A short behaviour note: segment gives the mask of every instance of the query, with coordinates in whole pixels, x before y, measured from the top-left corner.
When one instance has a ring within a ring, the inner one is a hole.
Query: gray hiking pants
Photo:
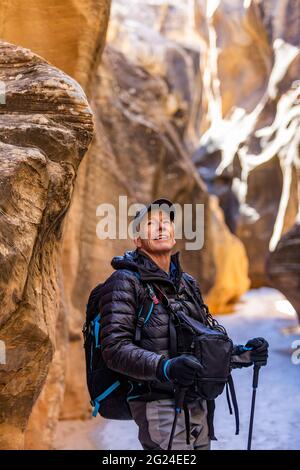
[[[130,401],[129,404],[133,418],[138,426],[139,430],[138,438],[144,450],[167,450],[174,417],[174,400],[165,398],[149,402]],[[173,441],[172,450],[210,450],[210,440],[208,436],[207,413],[206,400],[198,400],[193,403],[188,405],[190,412],[190,444],[186,444],[186,433],[184,412],[183,410],[179,413]]]

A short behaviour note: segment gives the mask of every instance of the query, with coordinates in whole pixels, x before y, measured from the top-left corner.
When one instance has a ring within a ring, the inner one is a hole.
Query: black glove
[[[261,337],[257,337],[259,338],[254,338],[248,341],[245,346],[247,348],[252,348],[250,356],[254,364],[260,366],[264,366],[267,364],[268,354],[268,349],[269,345],[267,341],[263,338]]]
[[[194,382],[197,371],[202,371],[203,367],[199,361],[193,356],[183,354],[179,356],[172,359],[161,359],[158,365],[157,372],[157,377],[161,382],[165,382],[169,381],[186,387],[190,386]]]

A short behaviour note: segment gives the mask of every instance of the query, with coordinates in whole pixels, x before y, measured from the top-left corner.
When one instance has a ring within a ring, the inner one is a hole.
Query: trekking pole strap
[[[228,379],[228,383],[231,396],[232,404],[234,410],[236,425],[236,430],[235,434],[238,435],[239,433],[239,411],[236,397],[234,385],[233,380],[231,374],[230,374]]]
[[[214,430],[214,423],[213,425],[214,420],[215,404],[215,400],[207,400],[207,420],[209,435],[210,440],[214,440],[217,441]]]

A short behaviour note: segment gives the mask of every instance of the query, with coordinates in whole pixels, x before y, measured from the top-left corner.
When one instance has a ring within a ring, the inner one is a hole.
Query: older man
[[[183,272],[179,260],[179,252],[171,254],[176,242],[174,235],[175,206],[167,199],[157,199],[136,214],[134,221],[136,235],[134,242],[136,246],[135,250],[125,252],[124,256],[115,256],[111,263],[115,271],[105,283],[101,298],[101,339],[103,359],[109,368],[126,375],[130,378],[132,387],[128,396],[128,401],[133,418],[139,428],[139,440],[144,450],[167,449],[174,416],[174,383],[187,387],[193,383],[197,370],[201,370],[201,364],[195,357],[184,354],[174,357],[170,354],[170,345],[169,310],[160,302],[155,303],[150,316],[145,319],[139,343],[134,342],[137,324],[137,310],[146,295],[145,283],[155,283],[168,299],[175,311],[181,310],[192,317],[202,321],[206,311],[201,311],[202,298],[198,282],[188,273]],[[189,405],[190,419],[190,445],[186,441],[186,428],[183,414],[179,414],[172,449],[177,450],[193,450],[210,449],[210,439],[207,418],[207,402],[199,398]],[[242,346],[235,347],[235,359],[236,367],[252,365],[255,360],[265,366],[267,359],[267,342],[260,337],[246,343],[253,348],[251,352],[244,350]]]

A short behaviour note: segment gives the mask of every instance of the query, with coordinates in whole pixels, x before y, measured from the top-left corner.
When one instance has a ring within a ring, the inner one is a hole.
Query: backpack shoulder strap
[[[135,343],[138,344],[140,343],[141,339],[142,330],[145,324],[149,319],[155,304],[159,302],[154,291],[150,283],[145,283],[147,292],[142,302],[142,304],[138,310],[137,317],[137,321],[135,335]],[[133,272],[143,285],[144,284],[138,272]]]
[[[183,272],[182,275],[183,278],[186,284],[188,285],[190,294],[195,298],[196,295],[196,299],[197,303],[201,305],[202,307],[206,305],[203,300],[200,290],[196,288],[196,287],[191,278],[187,273]]]
[[[98,313],[98,302],[101,289],[103,285],[103,283],[99,283],[91,292],[89,296],[87,305],[86,306],[86,323],[90,323]]]
[[[209,435],[210,440],[217,440],[214,429],[214,422],[215,404],[215,400],[207,400],[207,420]]]
[[[232,375],[230,374],[228,378],[228,384],[231,396],[232,402],[232,403],[234,410],[236,426],[236,430],[235,434],[238,435],[239,433],[239,412],[236,395]],[[229,393],[228,394],[227,382],[226,384],[226,393],[229,409],[231,415],[233,413],[232,412],[230,404]]]
[[[183,277],[187,284],[188,284],[190,293],[194,300],[194,302],[200,306],[201,311],[201,315],[205,324],[208,326],[217,330],[228,336],[227,333],[226,329],[221,325],[219,323],[211,314],[207,305],[205,304],[201,294],[200,289],[199,290],[196,286],[196,289],[193,283],[187,274],[188,273],[183,273]],[[194,292],[196,292],[196,296],[195,298]],[[204,309],[205,313],[203,313],[202,309]]]
[[[198,289],[196,290],[194,285],[187,273],[183,272],[182,276],[185,282],[185,283],[188,287],[188,292],[193,300],[195,304],[200,306],[200,311],[202,319],[204,324],[208,324],[208,320],[207,316],[208,312],[208,308],[204,302],[200,292]],[[203,310],[204,308],[205,312],[204,314]]]
[[[137,321],[135,333],[135,343],[138,344],[140,343],[141,339],[142,330],[144,325],[150,316],[152,312],[154,305],[154,304],[151,298],[147,296],[143,303],[138,312],[138,316]]]

